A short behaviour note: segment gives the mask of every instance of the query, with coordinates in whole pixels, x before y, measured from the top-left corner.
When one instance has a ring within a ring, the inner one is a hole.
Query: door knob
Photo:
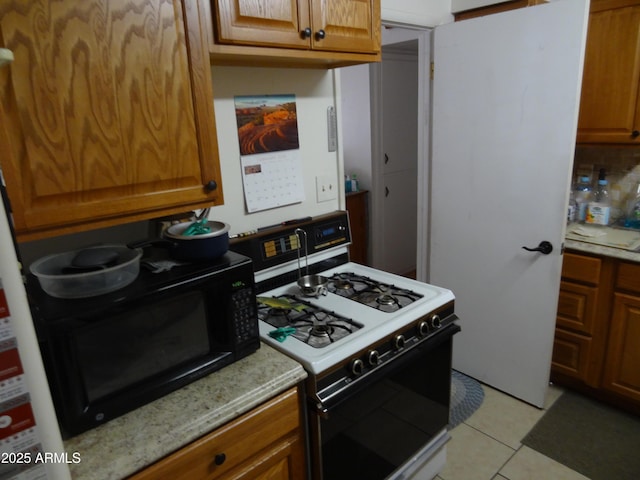
[[[553,247],[551,243],[547,241],[541,241],[539,245],[535,248],[531,248],[524,246],[522,248],[528,251],[533,252],[539,252],[545,255],[549,254],[553,251]]]

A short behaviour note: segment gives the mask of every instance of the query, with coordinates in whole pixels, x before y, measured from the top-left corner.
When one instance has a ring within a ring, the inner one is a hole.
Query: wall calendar
[[[303,183],[301,160],[299,146],[297,118],[295,95],[283,95],[241,96],[234,97],[244,192],[247,211],[251,213],[303,201],[305,197]]]

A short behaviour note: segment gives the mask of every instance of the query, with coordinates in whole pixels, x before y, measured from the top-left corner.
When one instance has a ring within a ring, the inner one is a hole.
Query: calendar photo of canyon
[[[299,145],[295,95],[236,96],[234,99],[240,150],[241,156],[270,152],[298,149]]]

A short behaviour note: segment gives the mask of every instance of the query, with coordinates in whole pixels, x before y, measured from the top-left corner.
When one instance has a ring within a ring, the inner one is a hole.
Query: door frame
[[[382,28],[382,46],[409,41],[417,41],[418,47],[418,123],[417,200],[417,231],[416,278],[427,282],[429,251],[422,251],[419,245],[428,245],[429,231],[429,192],[431,108],[431,81],[430,77],[432,29],[404,25],[384,22]],[[382,213],[384,206],[384,176],[383,165],[384,151],[382,139],[383,135],[382,88],[382,64],[376,63],[370,65],[371,125],[372,176],[371,209],[374,213],[371,217],[372,240],[371,245],[371,264],[376,267],[383,257],[383,246],[379,240],[385,228],[383,216],[374,212]]]

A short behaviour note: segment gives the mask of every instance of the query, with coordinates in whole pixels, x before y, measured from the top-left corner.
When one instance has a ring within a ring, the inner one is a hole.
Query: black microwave
[[[64,437],[69,437],[95,427],[211,373],[256,351],[260,346],[253,267],[249,258],[230,251],[218,259],[210,262],[178,266],[167,272],[153,273],[142,269],[134,282],[121,290],[91,298],[66,300],[47,296],[32,275],[27,279],[27,290],[40,347],[59,423]]]

